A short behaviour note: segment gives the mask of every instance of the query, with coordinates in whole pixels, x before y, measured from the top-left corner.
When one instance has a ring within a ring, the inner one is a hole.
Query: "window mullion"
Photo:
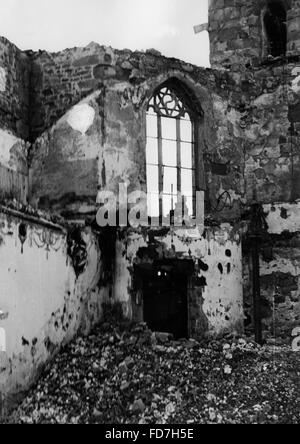
[[[180,193],[181,193],[181,136],[180,119],[176,119],[176,128],[177,148],[177,192]]]
[[[197,198],[198,180],[197,173],[198,169],[199,155],[198,150],[196,150],[197,143],[195,142],[198,140],[199,136],[198,131],[199,131],[198,126],[195,122],[196,121],[192,121],[192,169],[193,167],[192,174],[192,181],[193,191],[192,189],[193,197],[193,209],[194,217],[196,214],[197,205],[196,198]]]
[[[159,114],[157,119],[158,125],[158,158],[159,178],[159,212],[161,217],[163,214],[163,203],[162,199],[163,187],[163,163],[162,146],[163,142],[162,137],[162,122],[161,117]]]

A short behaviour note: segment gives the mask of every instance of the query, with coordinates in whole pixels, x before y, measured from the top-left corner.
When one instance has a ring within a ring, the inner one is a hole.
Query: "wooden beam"
[[[198,34],[204,31],[208,31],[208,23],[204,23],[199,25],[194,26],[194,33],[197,34]]]

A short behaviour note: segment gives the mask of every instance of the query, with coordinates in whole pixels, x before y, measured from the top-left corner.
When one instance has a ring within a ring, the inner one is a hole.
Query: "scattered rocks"
[[[135,401],[131,408],[131,411],[135,414],[139,413],[143,413],[146,409],[146,407],[144,403],[140,398],[139,400]]]
[[[165,333],[157,332],[156,334],[155,332],[155,337],[158,343],[160,344],[164,344],[168,342],[172,339],[173,339],[172,335],[168,334],[170,333]]]
[[[131,327],[111,322],[98,327],[88,338],[80,337],[65,348],[45,370],[40,380],[10,419],[10,423],[75,424],[85,423],[126,424],[197,424],[300,423],[299,381],[300,373],[300,355],[286,348],[270,346],[261,347],[245,338],[229,338],[200,343],[196,341],[173,341],[171,336],[163,333],[151,333],[145,324]]]

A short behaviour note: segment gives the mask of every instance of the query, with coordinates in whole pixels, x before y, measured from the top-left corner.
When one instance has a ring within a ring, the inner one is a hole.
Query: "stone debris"
[[[18,409],[10,416],[9,423],[58,423],[62,424],[93,423],[118,424],[195,424],[300,423],[299,379],[300,375],[300,354],[292,353],[288,348],[260,347],[251,340],[242,338],[198,342],[185,340],[175,342],[169,335],[155,334],[157,340],[164,338],[163,344],[153,342],[153,334],[145,324],[129,326],[107,323],[95,329],[89,337],[79,337],[66,347],[44,371],[38,383],[30,391]]]

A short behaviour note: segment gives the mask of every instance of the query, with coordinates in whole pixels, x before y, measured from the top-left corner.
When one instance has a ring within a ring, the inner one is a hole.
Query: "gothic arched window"
[[[149,103],[147,113],[147,145],[146,152],[147,174],[148,215],[152,217],[168,217],[175,208],[178,202],[178,196],[182,196],[183,206],[188,209],[189,216],[193,216],[195,212],[196,182],[197,148],[197,117],[189,105],[189,100],[184,97],[179,88],[173,88],[171,84],[165,84],[156,91]]]
[[[268,54],[274,57],[278,57],[286,55],[287,41],[287,13],[285,7],[281,1],[277,0],[274,0],[269,2],[266,10],[264,16],[264,24],[267,41],[267,48]]]

